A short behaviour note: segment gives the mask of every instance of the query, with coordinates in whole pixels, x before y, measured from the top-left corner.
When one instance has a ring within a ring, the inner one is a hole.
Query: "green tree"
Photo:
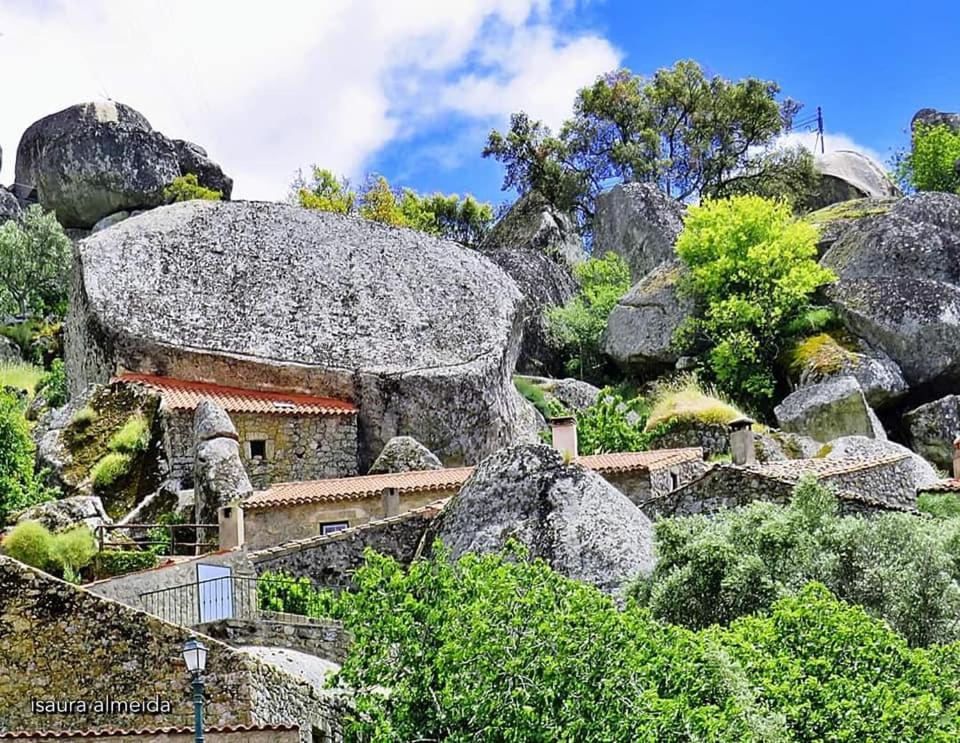
[[[728,623],[738,616],[765,611],[778,599],[795,594],[811,581],[821,582],[842,599],[860,605],[873,616],[887,620],[912,646],[960,640],[960,519],[935,520],[897,513],[880,514],[870,519],[838,515],[836,497],[810,475],[797,486],[789,506],[760,502],[712,516],[658,520],[655,529],[658,563],[650,579],[639,582],[635,593],[658,618],[696,628]]]
[[[549,309],[547,316],[548,326],[554,342],[571,357],[566,364],[568,372],[584,379],[598,380],[602,377],[606,362],[601,350],[601,341],[610,312],[630,287],[629,267],[621,257],[613,253],[608,253],[599,258],[591,258],[575,267],[574,274],[580,285],[579,294],[562,307]]]
[[[617,181],[648,181],[657,183],[665,193],[681,200],[758,192],[798,199],[815,183],[812,156],[798,151],[776,152],[776,138],[788,129],[800,106],[788,99],[778,102],[779,87],[774,83],[751,78],[733,82],[717,76],[708,77],[698,63],[688,60],[660,70],[648,81],[624,69],[604,75],[576,95],[573,117],[565,122],[556,137],[542,124],[522,113],[513,115],[508,133],[492,132],[482,154],[499,160],[505,167],[504,189],[539,190],[555,205],[565,210],[576,209],[586,222],[592,217],[594,197],[602,190]]]
[[[222,192],[217,190],[204,187],[200,185],[196,174],[190,173],[176,177],[164,190],[164,196],[168,204],[172,203],[191,200],[222,200]]]
[[[34,447],[20,402],[7,394],[0,393],[0,525],[6,523],[10,514],[51,498],[52,494],[34,473]]]
[[[5,312],[17,313],[20,317],[26,317],[32,313],[44,314],[57,308],[65,301],[71,258],[71,245],[53,213],[44,213],[40,206],[34,205],[27,209],[22,221],[10,220],[0,226],[0,298]]]
[[[778,357],[783,352],[788,331],[797,326],[797,319],[810,310],[815,290],[836,278],[832,272],[816,263],[817,230],[812,225],[793,219],[788,204],[753,196],[739,196],[690,207],[675,252],[688,268],[681,280],[680,290],[696,298],[699,310],[678,329],[675,341],[684,352],[702,352],[708,370],[723,393],[762,409],[767,408],[776,388],[775,370]]]
[[[398,200],[385,177],[381,176],[372,177],[361,195],[359,213],[365,218],[392,226],[407,226],[407,222]]]
[[[298,174],[291,187],[296,201],[301,207],[344,214],[352,213],[356,203],[356,194],[352,191],[348,180],[343,178],[338,179],[332,172],[314,165],[312,169],[312,175],[309,181],[303,178],[302,173]]]
[[[908,153],[894,158],[894,165],[897,177],[907,191],[938,191],[960,194],[960,133],[945,125],[930,126],[921,124],[917,126],[912,138],[912,150]]]

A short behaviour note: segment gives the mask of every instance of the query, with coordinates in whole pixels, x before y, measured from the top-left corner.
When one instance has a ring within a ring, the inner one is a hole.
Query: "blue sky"
[[[0,183],[11,183],[17,141],[29,123],[70,104],[108,98],[135,106],[163,133],[201,143],[235,180],[235,198],[283,199],[296,169],[314,162],[356,179],[370,170],[385,174],[393,183],[424,191],[469,192],[496,203],[502,200],[500,166],[479,156],[488,131],[506,126],[510,112],[522,108],[556,126],[569,112],[576,90],[619,64],[646,75],[681,58],[695,58],[711,72],[731,78],[754,76],[779,81],[785,94],[824,111],[829,147],[856,147],[885,158],[903,143],[911,115],[921,106],[960,111],[960,2],[892,3],[886,0],[827,3],[692,2],[585,0],[271,0],[270,4],[227,0],[0,0],[0,69],[21,71],[5,76],[0,142],[4,154]]]

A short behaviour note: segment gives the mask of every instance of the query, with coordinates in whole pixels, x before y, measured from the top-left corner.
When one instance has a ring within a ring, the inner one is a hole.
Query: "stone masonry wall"
[[[381,495],[363,499],[308,503],[282,507],[244,509],[245,545],[251,550],[258,550],[296,540],[314,537],[320,534],[321,524],[346,521],[351,528],[371,521],[386,518]],[[400,496],[400,512],[405,513],[454,494],[456,490],[405,494]]]
[[[916,507],[916,490],[912,462],[908,457],[899,461],[878,465],[853,471],[822,477],[822,481],[832,484],[839,490],[847,490],[870,496],[893,505],[911,508]]]
[[[192,631],[75,587],[5,557],[0,557],[0,730],[81,730],[107,727],[142,728],[192,724],[191,688],[179,653]],[[215,640],[204,638],[209,650],[205,678],[205,719],[209,725],[292,723],[301,726],[301,740],[307,742],[313,725],[330,732],[335,741],[337,705],[326,693]],[[158,714],[131,703],[171,706]],[[38,708],[52,701],[59,708],[43,714]],[[103,708],[111,702],[127,707]]]
[[[612,485],[625,495],[635,504],[639,506],[653,498],[664,495],[697,478],[706,470],[707,465],[701,458],[670,466],[637,472],[606,472],[601,475]]]
[[[428,506],[407,513],[338,532],[334,534],[301,540],[250,553],[250,558],[258,573],[284,571],[296,577],[306,576],[319,586],[343,586],[350,584],[352,574],[363,562],[363,552],[367,547],[396,559],[403,564],[409,564],[417,554],[424,534],[439,510],[437,506]]]
[[[242,461],[255,488],[262,489],[275,482],[311,480],[357,475],[357,423],[355,415],[295,415],[230,413],[230,418],[238,430]],[[193,411],[165,410],[163,414],[165,447],[171,466],[171,476],[187,484],[191,481],[194,455],[193,424]],[[250,439],[266,439],[267,457],[254,459],[250,456]]]
[[[235,647],[250,645],[287,648],[299,651],[341,664],[345,661],[351,641],[350,635],[339,621],[316,619],[264,612],[259,619],[226,619],[197,626],[198,631]]]

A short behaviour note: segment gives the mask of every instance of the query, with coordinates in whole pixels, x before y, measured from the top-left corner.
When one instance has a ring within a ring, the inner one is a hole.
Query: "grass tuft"
[[[108,449],[112,452],[135,454],[146,450],[149,439],[146,418],[139,412],[126,420],[124,424],[111,438],[108,443]]]
[[[725,425],[744,414],[734,406],[725,400],[713,389],[703,385],[691,376],[683,376],[669,383],[659,385],[652,394],[653,405],[644,430],[649,431],[670,421],[681,422],[696,422],[712,425]]]
[[[2,362],[0,366],[0,387],[12,387],[26,392],[31,397],[35,394],[36,388],[44,374],[44,370],[40,367],[24,362]]]
[[[100,459],[91,470],[91,478],[95,489],[102,490],[110,487],[128,474],[133,460],[130,454],[119,452],[111,452]]]
[[[95,410],[88,405],[76,411],[71,418],[70,425],[78,429],[85,428],[93,423],[97,418],[97,414]]]

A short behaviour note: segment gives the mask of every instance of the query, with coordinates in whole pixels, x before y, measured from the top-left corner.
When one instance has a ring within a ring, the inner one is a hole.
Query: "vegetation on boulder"
[[[191,173],[175,177],[171,183],[164,188],[164,197],[167,203],[172,203],[197,199],[219,201],[223,196],[222,192],[200,185],[197,175]]]
[[[918,124],[913,133],[911,152],[894,157],[894,165],[897,176],[906,191],[939,191],[960,194],[960,170],[956,167],[960,159],[960,132],[944,124],[932,126],[925,124]]]
[[[12,514],[53,497],[54,492],[43,485],[42,478],[35,473],[34,455],[35,447],[30,437],[28,424],[23,415],[23,403],[7,394],[0,392],[0,525],[4,524]]]

